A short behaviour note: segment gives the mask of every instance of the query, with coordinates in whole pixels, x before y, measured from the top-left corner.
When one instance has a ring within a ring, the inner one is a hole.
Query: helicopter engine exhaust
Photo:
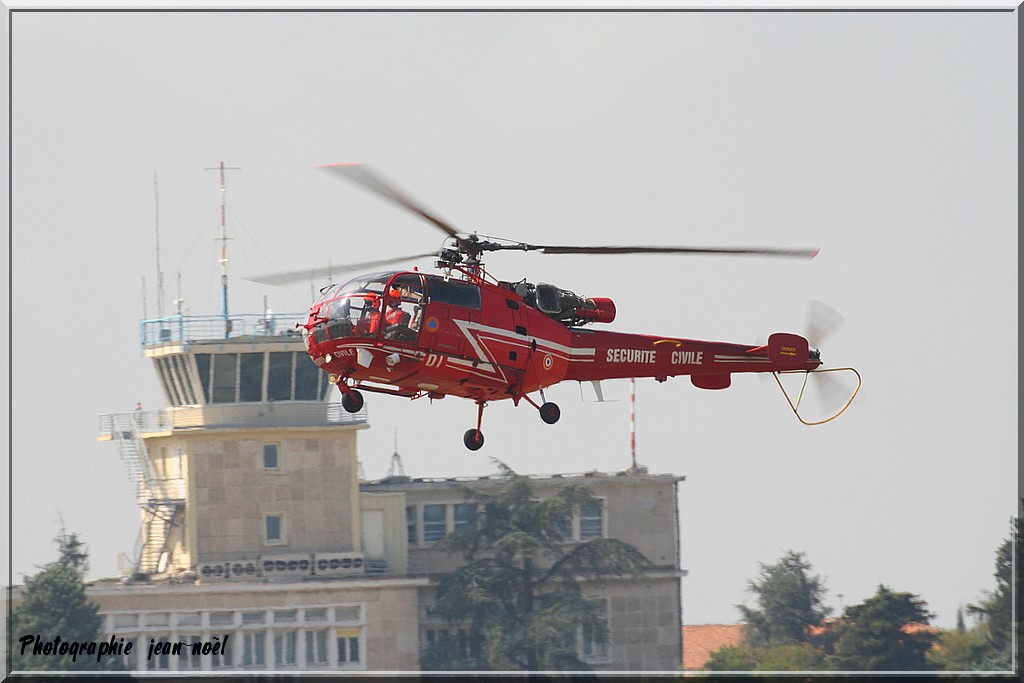
[[[589,322],[604,323],[610,323],[614,321],[616,314],[616,308],[614,303],[610,298],[600,297],[594,297],[585,300],[584,305],[576,309],[576,316]]]

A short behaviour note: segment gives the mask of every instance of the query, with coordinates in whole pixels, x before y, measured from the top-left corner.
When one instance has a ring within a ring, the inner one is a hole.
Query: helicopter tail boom
[[[570,362],[566,379],[584,381],[613,378],[652,377],[660,381],[672,376],[690,375],[694,386],[706,389],[724,389],[731,385],[731,374],[738,373],[813,370],[821,365],[820,354],[810,349],[806,338],[792,333],[776,333],[770,336],[768,344],[758,346],[601,331],[577,330],[573,332],[572,346],[578,349],[593,347],[593,355],[580,355]]]

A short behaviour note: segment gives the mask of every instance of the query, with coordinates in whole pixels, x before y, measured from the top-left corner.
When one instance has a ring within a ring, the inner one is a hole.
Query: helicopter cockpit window
[[[373,275],[360,277],[345,284],[324,291],[320,316],[326,319],[327,338],[363,337],[376,336],[381,325],[381,302],[385,288],[392,273],[381,273]]]
[[[423,285],[421,276],[408,273],[397,275],[390,281],[384,303],[384,337],[391,340],[414,342],[418,335],[422,314]]]
[[[479,286],[464,282],[452,280],[445,281],[441,278],[429,278],[429,296],[432,303],[443,303],[477,309],[481,308],[481,296]]]

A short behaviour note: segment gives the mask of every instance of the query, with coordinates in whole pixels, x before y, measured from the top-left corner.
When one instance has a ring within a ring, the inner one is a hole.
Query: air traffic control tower
[[[161,409],[102,415],[99,440],[115,442],[136,491],[142,526],[131,558],[123,558],[122,572],[140,578],[172,577],[185,573],[201,582],[229,579],[302,580],[308,576],[331,577],[365,573],[361,539],[356,431],[367,426],[365,409],[352,415],[328,400],[335,390],[306,354],[303,339],[294,323],[305,316],[269,313],[265,315],[175,316],[140,322],[141,353],[153,362],[167,405]]]

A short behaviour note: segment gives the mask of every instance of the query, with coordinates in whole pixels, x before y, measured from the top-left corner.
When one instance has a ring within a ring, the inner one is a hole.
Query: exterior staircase
[[[136,492],[136,499],[144,515],[143,536],[134,561],[137,573],[155,573],[161,570],[160,561],[165,550],[171,526],[176,522],[176,517],[185,504],[184,481],[159,476],[140,433],[142,415],[122,413],[103,416],[109,421],[100,428],[118,443],[119,454]]]

